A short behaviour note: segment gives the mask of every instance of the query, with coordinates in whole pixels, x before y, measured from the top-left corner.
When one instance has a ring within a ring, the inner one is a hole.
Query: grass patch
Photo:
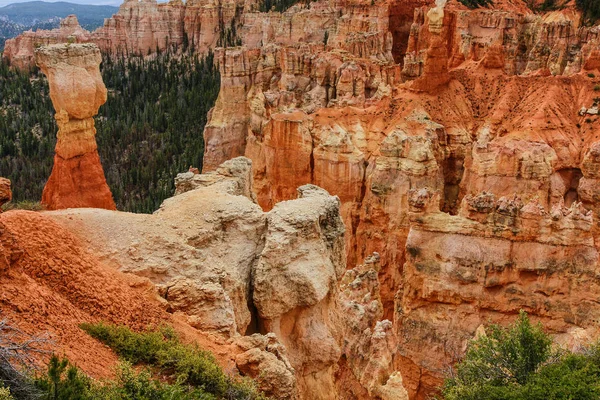
[[[14,202],[10,202],[5,204],[1,207],[2,211],[18,210],[37,211],[41,211],[46,208],[38,201],[30,201],[26,200],[24,201]]]

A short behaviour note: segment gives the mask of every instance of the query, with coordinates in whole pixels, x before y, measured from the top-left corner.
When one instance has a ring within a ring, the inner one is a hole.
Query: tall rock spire
[[[41,47],[36,50],[36,63],[48,78],[51,98],[56,111],[55,118],[59,127],[52,173],[43,191],[42,202],[49,209],[57,209],[85,207],[117,209],[106,181],[98,153],[95,137],[96,131],[93,118],[98,112],[99,107],[107,101],[107,91],[99,71],[101,56],[99,49],[95,44],[60,44]]]

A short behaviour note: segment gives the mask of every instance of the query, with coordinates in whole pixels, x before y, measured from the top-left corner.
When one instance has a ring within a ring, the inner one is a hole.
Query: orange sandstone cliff
[[[129,1],[89,39],[106,51],[143,53],[188,40],[200,52],[220,45],[221,32],[235,27],[242,46],[215,49],[221,72],[221,90],[204,131],[206,146],[203,174],[186,173],[177,177],[177,194],[151,216],[96,210],[57,211],[45,215],[83,240],[109,266],[150,279],[172,312],[180,312],[194,328],[227,338],[241,354],[234,360],[239,371],[258,378],[261,386],[276,398],[424,399],[439,385],[448,366],[458,359],[479,327],[489,322],[510,322],[522,308],[549,328],[558,342],[572,348],[598,337],[598,227],[600,168],[599,107],[600,27],[580,25],[580,15],[571,8],[535,15],[520,2],[499,2],[492,8],[469,10],[456,2],[353,0],[319,1],[280,12],[259,13],[256,3],[198,1],[162,3]]]
[[[349,267],[353,268],[376,252],[377,285],[360,267],[354,274],[361,277],[357,291],[376,286],[382,309],[360,319],[376,337],[388,337],[373,350],[379,359],[390,360],[382,377],[400,379],[410,398],[424,398],[441,382],[445,369],[461,355],[478,326],[488,321],[509,322],[522,308],[551,328],[558,340],[573,347],[596,336],[593,274],[598,265],[597,196],[598,96],[594,88],[598,83],[599,27],[580,26],[580,16],[570,8],[538,16],[523,7],[468,10],[454,2],[413,6],[409,35],[403,45],[394,42],[390,4],[335,3],[340,16],[322,27],[329,33],[327,42],[300,35],[299,43],[287,43],[284,35],[264,40],[262,48],[247,46],[217,50],[222,80],[221,92],[205,129],[206,148],[204,170],[210,171],[226,159],[243,154],[254,161],[254,186],[259,204],[266,209],[293,196],[296,186],[311,182],[340,197]],[[376,393],[369,380],[368,367],[349,357],[339,360],[339,381],[358,398]],[[325,2],[318,2],[293,14],[318,14]],[[291,32],[303,26],[304,20],[291,19]],[[358,333],[355,343],[374,343]],[[349,376],[363,383],[358,386],[350,384]],[[371,351],[361,346],[362,357]]]
[[[112,209],[116,208],[110,190],[107,185],[97,149],[93,116],[97,114],[99,107],[107,100],[107,91],[99,71],[101,57],[99,49],[93,44],[59,45],[42,46],[36,50],[36,63],[48,78],[51,100],[56,111],[55,118],[59,128],[52,173],[43,191],[42,202],[48,209],[58,209],[76,207],[90,207]]]

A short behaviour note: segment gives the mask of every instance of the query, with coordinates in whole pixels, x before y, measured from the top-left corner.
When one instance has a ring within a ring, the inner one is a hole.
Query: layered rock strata
[[[260,49],[242,48],[217,51],[222,77],[221,92],[205,129],[206,149],[204,170],[211,170],[225,159],[243,154],[254,161],[254,186],[259,204],[267,209],[294,196],[296,186],[313,183],[340,197],[342,217],[347,227],[348,266],[353,267],[376,251],[379,255],[378,289],[381,312],[373,302],[374,316],[364,322],[381,342],[376,345],[360,334],[343,348],[338,380],[358,398],[382,395],[384,380],[371,380],[372,368],[380,368],[389,379],[394,373],[411,398],[424,399],[440,384],[446,367],[459,358],[475,331],[488,318],[505,324],[523,307],[536,319],[541,319],[561,342],[570,343],[597,335],[593,318],[575,318],[579,293],[593,294],[595,288],[579,288],[560,294],[552,289],[533,295],[535,307],[526,299],[529,289],[520,288],[521,271],[536,266],[537,281],[588,282],[597,260],[595,245],[599,236],[586,209],[597,212],[597,135],[596,54],[599,45],[596,27],[579,27],[577,15],[570,10],[539,16],[518,11],[486,10],[466,11],[453,2],[442,8],[416,7],[402,67],[388,60],[394,57],[394,45],[358,55],[338,47],[304,43],[294,46],[274,42]],[[507,281],[490,290],[479,277],[464,290],[475,293],[468,298],[460,284],[452,285],[441,295],[428,281],[445,288],[447,270],[466,269],[465,273],[482,277],[492,261],[487,255],[505,264]],[[503,225],[504,203],[517,192],[523,204],[539,204],[547,216],[532,224],[519,205],[517,228]],[[492,193],[494,217],[464,221],[464,203],[485,191]],[[426,189],[437,194],[436,207],[419,218],[411,214],[411,190]],[[351,363],[352,342],[362,355],[375,354],[384,362],[378,367]],[[510,250],[522,246],[519,256],[538,251],[540,258],[521,259],[510,252],[495,253],[497,235]],[[570,312],[546,312],[540,305],[545,295],[568,302],[560,305]],[[465,261],[451,250],[455,239],[458,247],[476,242],[476,254]],[[587,222],[552,222],[553,209],[557,215],[582,215]],[[458,225],[457,232],[438,238],[438,232]],[[417,260],[411,247],[423,247],[430,243]],[[581,238],[581,243],[567,240],[569,234]],[[508,293],[494,297],[497,289]],[[446,260],[445,254],[455,254],[454,259]]]
[[[439,210],[439,194],[425,188],[410,191],[411,227],[406,241],[407,261],[404,265],[403,284],[396,299],[396,330],[398,341],[398,364],[410,392],[415,393],[431,390],[447,368],[458,359],[480,326],[493,322],[506,325],[521,310],[525,310],[554,334],[559,343],[573,351],[599,335],[597,320],[600,309],[593,299],[597,296],[596,271],[598,264],[598,251],[594,242],[594,215],[577,202],[568,207],[558,204],[548,210],[535,199],[525,203],[517,196],[497,198],[494,194],[487,192],[464,197],[458,215],[452,216]],[[406,379],[421,374],[420,383]]]
[[[97,113],[99,108],[107,99],[107,91],[99,71],[101,56],[98,47],[92,44],[69,44],[65,45],[53,45],[41,47],[36,50],[36,63],[48,78],[51,100],[56,111],[55,118],[59,128],[52,173],[43,191],[42,202],[48,209],[56,209],[76,207],[90,207],[112,209],[116,208],[110,190],[107,185],[97,149],[95,137],[94,117]]]
[[[579,26],[580,16],[570,8],[535,16],[520,2],[496,2],[496,8],[467,10],[455,1],[434,6],[423,2],[376,2],[366,1],[318,1],[280,13],[257,13],[255,3],[193,3],[163,5],[130,2],[103,29],[117,40],[100,45],[111,51],[147,52],[151,46],[192,42],[199,52],[219,44],[220,33],[235,27],[243,46],[215,50],[222,77],[219,97],[206,125],[205,175],[189,173],[178,177],[178,194],[153,216],[114,217],[115,212],[77,211],[54,216],[89,240],[116,267],[147,276],[157,284],[172,309],[184,312],[195,326],[232,337],[245,333],[258,335],[241,340],[238,368],[258,376],[264,362],[273,361],[271,382],[278,382],[278,396],[333,396],[425,399],[440,383],[446,367],[459,358],[480,324],[511,321],[521,307],[546,325],[560,342],[571,346],[597,337],[594,272],[597,262],[600,143],[598,137],[599,27]],[[349,271],[340,279],[338,230],[319,224],[333,200],[308,184],[318,185],[340,199],[339,210],[346,227],[345,244]],[[254,161],[253,180],[243,162],[221,163],[242,154]],[[183,34],[175,29],[164,42],[152,32],[169,33],[184,12]],[[289,295],[279,299],[272,287],[271,276]],[[305,203],[319,204],[319,212],[303,212]],[[277,240],[289,244],[285,254],[277,253]],[[123,221],[139,230],[121,234]],[[306,266],[306,256],[314,252],[316,265]],[[98,226],[107,227],[100,239],[93,239]],[[261,299],[276,299],[267,308]],[[266,379],[263,388],[274,390]],[[300,186],[303,198],[295,200]],[[278,340],[263,334],[270,330]]]

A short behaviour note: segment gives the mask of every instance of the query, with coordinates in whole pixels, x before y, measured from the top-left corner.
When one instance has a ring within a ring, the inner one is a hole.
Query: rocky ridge
[[[221,336],[237,349],[233,354],[239,370],[258,379],[260,386],[276,398],[330,399],[337,394],[335,375],[341,352],[342,317],[338,304],[338,283],[345,271],[344,227],[339,214],[339,199],[312,184],[298,188],[298,199],[281,202],[266,214],[253,200],[251,162],[245,158],[236,158],[224,163],[214,172],[201,175],[190,173],[180,174],[177,179],[178,195],[164,202],[153,216],[96,209],[73,209],[50,212],[46,215],[85,241],[103,263],[121,271],[149,279],[156,287],[170,312],[186,315],[187,323],[201,331]]]

